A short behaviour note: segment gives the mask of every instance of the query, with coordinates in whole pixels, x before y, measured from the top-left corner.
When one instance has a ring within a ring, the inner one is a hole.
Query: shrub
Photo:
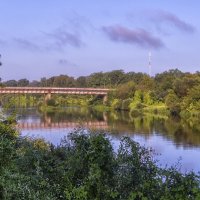
[[[134,200],[151,199],[153,200],[164,199],[191,200],[200,198],[200,180],[198,176],[191,172],[186,174],[181,174],[175,166],[168,169],[159,168],[153,158],[153,151],[142,147],[131,139],[127,137],[122,138],[118,151],[114,151],[110,140],[106,135],[101,132],[92,132],[88,130],[79,129],[72,133],[58,146],[54,146],[46,143],[42,140],[34,140],[17,137],[14,129],[7,125],[0,123],[1,166],[0,177],[0,197],[2,200],[13,199],[19,200],[24,199],[41,199],[54,200],[58,199],[79,200],[77,199],[98,200],[124,200],[129,199]]]
[[[46,105],[49,106],[57,106],[56,101],[53,99],[49,99],[46,101]]]

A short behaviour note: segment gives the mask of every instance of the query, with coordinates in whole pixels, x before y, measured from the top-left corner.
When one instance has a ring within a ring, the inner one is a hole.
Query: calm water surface
[[[181,171],[185,172],[186,171],[193,170],[196,172],[200,171],[200,129],[194,127],[194,122],[187,123],[179,119],[154,116],[150,116],[130,117],[128,113],[124,112],[114,112],[102,113],[83,108],[75,107],[65,108],[64,112],[44,113],[40,113],[34,108],[19,110],[17,112],[19,116],[19,127],[23,136],[38,138],[42,138],[56,145],[60,143],[61,139],[74,129],[74,128],[82,126],[89,128],[101,129],[109,132],[114,147],[117,148],[121,136],[129,136],[142,145],[153,148],[157,154],[156,157],[159,161],[159,164],[163,166],[175,164],[180,160],[182,166]]]

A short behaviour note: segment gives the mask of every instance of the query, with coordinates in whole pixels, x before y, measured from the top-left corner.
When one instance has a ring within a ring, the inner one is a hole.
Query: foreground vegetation
[[[120,200],[145,200],[149,199],[162,200],[178,199],[176,200],[200,199],[200,177],[191,172],[185,174],[181,174],[176,167],[166,168],[164,169],[157,166],[153,158],[153,152],[140,146],[128,137],[121,138],[121,143],[118,150],[113,150],[111,142],[106,135],[99,132],[86,131],[82,129],[79,129],[70,134],[59,146],[54,146],[45,142],[40,139],[34,140],[20,137],[15,129],[10,125],[8,120],[0,123],[0,199],[21,199],[37,199],[46,200],[50,199],[83,200],[109,200],[113,199]]]

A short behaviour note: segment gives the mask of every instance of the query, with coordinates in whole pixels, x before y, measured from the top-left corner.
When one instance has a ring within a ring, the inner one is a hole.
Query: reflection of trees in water
[[[110,126],[120,131],[121,132],[133,133],[134,132],[140,133],[146,135],[148,135],[152,133],[153,132],[154,124],[153,118],[146,117],[142,116],[133,118],[134,117],[130,117],[128,112],[111,112],[113,113],[109,113],[108,122]]]
[[[71,107],[66,109],[61,112],[40,113],[35,109],[19,109],[15,112],[19,115],[21,120],[25,120],[30,117],[34,120],[38,119],[42,122],[52,123],[63,122],[78,122],[82,123],[90,121],[107,121],[110,131],[114,131],[116,136],[121,135],[125,133],[131,135],[135,134],[139,134],[145,137],[149,137],[153,134],[161,135],[167,139],[173,141],[177,146],[192,147],[196,147],[200,145],[200,127],[199,120],[195,119],[191,119],[186,121],[182,119],[178,118],[174,118],[162,117],[158,115],[149,115],[134,117],[130,117],[128,112],[112,112],[106,113],[98,112],[94,110],[86,108],[75,107]]]
[[[103,113],[99,113],[92,110],[85,108],[76,107],[72,107],[68,108],[63,110],[64,111],[45,113],[42,118],[45,122],[45,118],[50,117],[52,122],[63,122],[67,121],[72,122],[97,121],[104,121]]]
[[[34,108],[36,107],[31,108],[32,107],[28,108],[18,108],[10,109],[6,111],[9,114],[16,113],[17,119],[18,120],[26,120],[27,118],[27,116],[33,118],[40,118],[41,116],[41,114],[37,111],[38,110]]]
[[[194,146],[192,147],[199,146],[200,144],[200,129],[198,130],[197,128],[199,124],[200,123],[196,124],[194,123],[192,126],[187,122],[182,119],[178,119],[170,118],[165,122],[165,128],[166,126],[167,130],[166,134],[170,136],[170,138],[172,138],[178,146],[184,143],[185,145],[185,147]]]
[[[152,134],[156,134],[161,135],[170,140],[174,141],[174,143],[178,146],[182,145],[185,147],[196,147],[200,145],[200,129],[198,129],[199,123],[198,123],[193,122],[193,124],[189,123],[179,118],[175,118],[169,117],[170,118],[153,115],[147,115],[130,118],[127,114],[124,118],[124,114],[115,112],[116,113],[111,113],[109,116],[109,121],[108,119],[109,126],[116,130],[118,130],[119,134],[122,133],[137,134],[141,134],[145,137],[148,137],[152,135]]]

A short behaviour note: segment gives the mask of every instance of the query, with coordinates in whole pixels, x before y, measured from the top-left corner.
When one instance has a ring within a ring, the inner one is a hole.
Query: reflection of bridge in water
[[[34,123],[26,122],[19,122],[18,124],[18,128],[24,130],[42,129],[49,129],[66,128],[71,128],[82,127],[86,128],[103,129],[108,129],[108,125],[106,121],[89,121],[85,122],[80,122],[82,123],[76,122],[55,122],[51,123],[45,122],[32,122]]]

